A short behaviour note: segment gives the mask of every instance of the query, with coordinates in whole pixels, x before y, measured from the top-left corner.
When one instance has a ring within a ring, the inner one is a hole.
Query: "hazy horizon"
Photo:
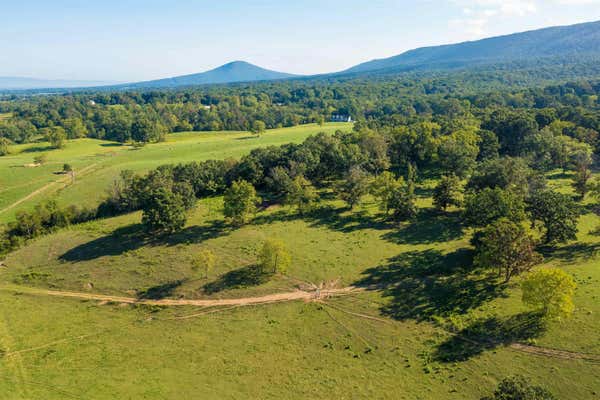
[[[271,0],[244,2],[236,0],[223,4],[204,1],[172,1],[168,7],[156,0],[106,1],[101,4],[83,4],[70,0],[60,0],[50,4],[37,0],[24,1],[5,5],[0,20],[0,45],[3,50],[0,76],[56,80],[120,82],[135,82],[203,72],[235,60],[242,60],[271,70],[306,75],[339,71],[368,60],[393,56],[414,48],[472,40],[552,26],[600,20],[600,0],[536,0],[514,1],[490,0],[423,0],[412,2],[401,0],[374,0],[367,9],[357,1],[343,2],[336,0],[307,0],[297,4],[285,4]]]

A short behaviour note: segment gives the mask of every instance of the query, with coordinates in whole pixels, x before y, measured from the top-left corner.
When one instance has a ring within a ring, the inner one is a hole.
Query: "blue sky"
[[[173,76],[203,71],[233,60],[244,60],[269,68],[292,73],[307,74],[337,71],[370,59],[391,56],[416,47],[456,42],[548,26],[600,20],[600,0],[376,0],[364,1],[344,0],[195,0],[104,0],[100,1],[48,0],[11,0],[2,5],[0,16],[0,76],[21,76],[54,79],[133,81]]]

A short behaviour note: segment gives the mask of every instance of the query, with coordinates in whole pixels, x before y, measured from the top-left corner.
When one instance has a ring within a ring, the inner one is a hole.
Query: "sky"
[[[49,79],[97,80],[127,82],[162,78],[204,71],[234,60],[244,60],[270,69],[297,74],[311,74],[339,71],[364,61],[392,56],[417,47],[451,43],[552,26],[600,20],[600,0],[343,0],[104,0],[100,1],[62,0],[10,0],[3,3],[0,15],[0,76],[13,76]]]

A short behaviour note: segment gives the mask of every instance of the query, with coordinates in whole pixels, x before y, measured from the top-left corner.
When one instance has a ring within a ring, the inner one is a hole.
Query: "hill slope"
[[[155,88],[186,86],[208,84],[216,84],[272,80],[284,79],[296,76],[294,75],[265,69],[243,61],[235,61],[206,72],[163,79],[129,84],[123,86],[140,88],[151,87]]]
[[[588,23],[558,27],[554,27],[503,36],[489,38],[471,42],[414,49],[393,57],[374,60],[357,65],[343,72],[354,73],[393,69],[431,69],[461,67],[469,65],[513,61],[525,61],[543,58],[583,56],[600,56],[600,21]]]

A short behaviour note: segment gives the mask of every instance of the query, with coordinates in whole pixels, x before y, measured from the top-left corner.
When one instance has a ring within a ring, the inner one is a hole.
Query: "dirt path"
[[[584,360],[593,362],[600,363],[600,355],[591,354],[567,351],[522,344],[518,343],[510,344],[511,349],[518,351],[536,355],[569,360]]]
[[[30,193],[26,196],[20,199],[6,207],[0,210],[0,214],[10,210],[28,200],[43,192],[56,185],[65,184],[71,181],[71,177],[67,176],[47,184]],[[80,176],[84,174],[92,168],[100,163],[94,163],[85,167],[77,172],[77,176]]]
[[[140,304],[164,306],[188,306],[205,307],[247,305],[273,303],[300,300],[308,301],[356,292],[362,289],[352,286],[339,289],[329,289],[317,291],[310,291],[298,290],[255,297],[224,299],[163,299],[157,300],[96,294],[79,292],[46,290],[42,289],[18,286],[2,286],[0,290],[25,293],[35,295],[40,295],[91,300],[129,304]]]
[[[230,306],[226,309],[236,308],[242,306],[268,304],[301,300],[306,301],[317,301],[325,299],[364,291],[364,288],[352,286],[338,289],[306,290],[298,290],[254,297],[225,299],[167,299],[155,300],[77,292],[48,290],[12,285],[14,286],[0,286],[0,290],[46,296],[50,296],[88,300],[94,300],[102,302],[112,302],[126,304],[141,304],[163,306],[193,306],[207,308],[211,307]],[[512,350],[540,356],[570,360],[582,360],[600,364],[600,355],[574,352],[529,345],[519,343],[515,343],[508,346]],[[346,311],[326,303],[329,306],[354,316],[387,323],[390,321],[368,315],[360,314]],[[186,319],[204,315],[212,311],[208,311],[176,318],[173,319]]]

